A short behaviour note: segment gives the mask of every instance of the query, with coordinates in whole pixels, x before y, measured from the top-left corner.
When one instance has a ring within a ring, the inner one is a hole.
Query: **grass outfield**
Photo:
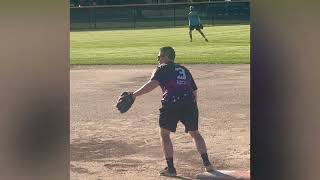
[[[232,25],[228,26],[221,26],[205,27],[203,31],[209,40],[209,42],[205,42],[201,36],[197,31],[193,31],[193,43],[189,42],[188,31],[188,27],[180,28],[146,29],[126,30],[84,31],[74,32],[70,32],[71,45],[71,64],[75,65],[82,64],[90,65],[101,64],[155,64],[157,55],[160,47],[165,46],[171,46],[175,48],[176,52],[176,62],[184,64],[241,64],[250,63],[250,25]]]

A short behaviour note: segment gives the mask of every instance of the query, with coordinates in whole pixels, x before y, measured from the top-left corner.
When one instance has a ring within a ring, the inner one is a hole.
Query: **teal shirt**
[[[189,25],[190,26],[196,26],[200,24],[200,19],[197,13],[198,12],[193,11],[190,11],[189,15],[188,13]]]

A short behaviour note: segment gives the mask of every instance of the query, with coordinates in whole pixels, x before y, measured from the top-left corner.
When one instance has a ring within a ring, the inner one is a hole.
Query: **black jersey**
[[[198,89],[191,74],[188,69],[181,65],[169,62],[170,63],[158,65],[156,69],[155,69],[151,78],[151,80],[157,80],[160,84],[163,94],[162,102],[165,103],[175,103],[189,101],[194,101],[194,98],[193,91]]]

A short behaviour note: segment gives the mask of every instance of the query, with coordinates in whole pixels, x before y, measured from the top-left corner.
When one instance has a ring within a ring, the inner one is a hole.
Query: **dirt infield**
[[[160,87],[146,95],[137,98],[132,108],[125,114],[119,114],[114,106],[119,95],[123,91],[128,90],[133,91],[142,85],[150,76],[155,66],[145,65],[141,66],[73,66],[70,71],[71,79],[71,120],[70,125],[71,147],[71,179],[142,179],[169,179],[158,176],[158,171],[166,166],[160,145],[158,125],[158,110],[160,106],[161,92]],[[250,65],[186,65],[191,71],[198,86],[198,103],[200,115],[199,122],[199,129],[207,143],[209,158],[213,161],[217,169],[232,170],[249,170],[250,162],[250,128],[249,106],[250,80],[249,75]],[[176,134],[172,134],[174,149],[174,161],[180,179],[190,179],[197,173],[202,172],[201,160],[191,139],[184,131],[183,125],[179,122]]]

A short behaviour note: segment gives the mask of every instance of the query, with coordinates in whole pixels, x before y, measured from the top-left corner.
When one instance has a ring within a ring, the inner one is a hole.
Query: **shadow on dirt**
[[[133,144],[127,144],[129,143],[113,140],[108,140],[102,141],[98,139],[90,139],[92,140],[73,143],[71,144],[70,149],[71,161],[97,161],[101,159],[108,158],[120,157],[133,154],[138,152],[138,147]]]
[[[80,167],[78,167],[72,164],[70,164],[70,169],[73,173],[74,172],[81,174],[94,174],[94,173],[89,171],[88,169]]]
[[[218,171],[214,171],[212,172],[207,172],[201,173],[196,175],[196,179],[207,180],[248,180],[248,178],[246,177],[237,177],[231,176],[222,172]]]

